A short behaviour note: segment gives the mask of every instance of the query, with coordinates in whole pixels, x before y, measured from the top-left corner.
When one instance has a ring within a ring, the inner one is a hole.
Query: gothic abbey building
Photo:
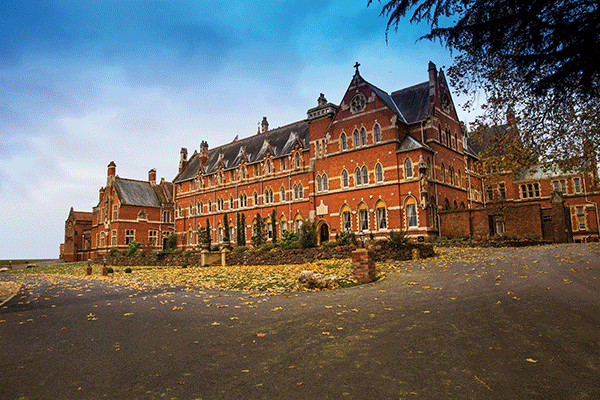
[[[183,248],[197,247],[197,227],[206,225],[207,218],[215,233],[212,241],[219,242],[224,235],[224,214],[228,216],[230,229],[236,229],[236,212],[244,213],[247,219],[246,238],[252,237],[252,221],[258,213],[269,225],[274,209],[278,231],[298,228],[305,221],[316,221],[320,242],[333,239],[338,232],[346,231],[371,233],[375,238],[388,236],[391,229],[402,230],[416,240],[428,241],[439,235],[438,207],[455,208],[480,207],[482,203],[481,181],[472,169],[477,157],[468,147],[443,73],[429,63],[429,81],[389,94],[364,80],[357,69],[339,106],[328,102],[322,94],[316,107],[308,110],[306,119],[272,130],[264,117],[259,134],[211,150],[205,141],[189,159],[186,148],[181,150],[179,174],[174,178],[176,231],[181,234]]]
[[[246,243],[250,244],[257,213],[265,220],[269,238],[273,236],[271,220],[274,211],[277,237],[287,230],[296,230],[307,221],[316,222],[319,242],[331,240],[344,231],[380,238],[387,237],[391,230],[403,230],[414,241],[430,241],[437,237],[482,236],[509,233],[560,242],[598,240],[598,203],[600,199],[597,170],[587,174],[565,174],[553,169],[532,168],[515,177],[512,173],[499,174],[492,179],[481,176],[480,148],[470,146],[466,131],[460,122],[443,72],[430,62],[427,81],[398,91],[387,93],[363,79],[356,64],[356,71],[339,105],[328,102],[322,93],[316,107],[308,110],[305,119],[271,130],[265,117],[257,134],[212,149],[205,140],[188,158],[187,148],[181,148],[178,174],[172,182],[155,183],[155,172],[151,171],[147,182],[116,178],[114,162],[109,165],[107,186],[101,189],[99,203],[93,210],[89,240],[76,238],[93,258],[106,253],[113,247],[122,249],[134,240],[149,248],[161,249],[168,234],[177,233],[179,249],[199,248],[199,229],[210,223],[212,243],[223,243],[227,216],[231,241],[235,243],[236,229],[245,229]],[[245,216],[245,223],[238,227],[237,214]],[[72,212],[65,228],[74,225]],[[74,247],[69,243],[65,252],[71,254]]]

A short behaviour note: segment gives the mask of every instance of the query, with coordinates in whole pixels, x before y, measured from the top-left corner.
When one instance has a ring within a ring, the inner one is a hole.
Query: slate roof
[[[433,151],[433,149],[425,144],[423,144],[418,141],[412,137],[408,135],[406,135],[400,144],[398,148],[397,152],[403,152],[424,148]]]
[[[391,97],[396,106],[408,124],[420,121],[425,119],[429,116],[431,109],[431,105],[429,97],[429,82],[425,82],[420,84],[394,92],[392,93]]]
[[[164,192],[163,188],[159,185],[153,185],[146,181],[133,180],[116,177],[113,183],[119,198],[122,204],[152,207],[161,207],[162,204],[169,202]]]
[[[305,121],[300,121],[295,123],[274,129],[218,147],[208,150],[208,160],[203,173],[208,175],[212,174],[218,170],[222,161],[225,170],[238,167],[246,156],[248,164],[262,161],[269,148],[273,151],[273,157],[277,158],[282,156],[291,154],[294,145],[298,139],[304,148],[309,148],[309,124]],[[173,183],[177,183],[192,179],[197,176],[200,166],[200,157],[199,153],[194,153],[183,170],[175,178]]]

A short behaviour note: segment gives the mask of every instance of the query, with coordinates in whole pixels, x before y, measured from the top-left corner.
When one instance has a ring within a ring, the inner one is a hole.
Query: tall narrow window
[[[344,188],[348,188],[349,184],[348,174],[346,170],[343,170],[342,173],[342,187]]]
[[[445,168],[443,163],[441,166],[441,175],[440,173],[441,182],[445,182]]]
[[[361,179],[361,170],[357,167],[355,171],[355,185],[358,186],[362,184]]]
[[[354,130],[353,136],[354,140],[354,147],[356,148],[360,146],[360,139],[358,130]]]
[[[258,204],[258,196],[257,192],[254,192],[254,206],[257,206]]]
[[[286,201],[286,192],[284,187],[281,187],[281,201],[284,202]]]
[[[574,191],[577,194],[581,193],[581,189],[580,178],[578,177],[574,178],[573,177]]]
[[[296,153],[295,158],[295,163],[296,169],[299,169],[301,165],[300,157],[299,153]]]
[[[361,142],[361,146],[366,146],[367,144],[367,137],[365,127],[361,128],[360,134]]]
[[[323,191],[328,191],[328,178],[326,174],[323,174],[322,182],[323,184]]]
[[[112,215],[112,219],[113,221],[117,219],[118,210],[118,206],[117,205],[113,205]]]
[[[368,226],[368,209],[367,207],[364,203],[359,206],[359,230],[361,231],[365,231],[369,229]]]
[[[377,228],[378,230],[387,229],[387,211],[385,205],[381,200],[377,205],[376,207],[377,223]]]
[[[577,221],[579,229],[580,230],[584,230],[586,229],[586,225],[584,207],[582,206],[577,206],[576,209],[577,217]]]
[[[317,192],[321,192],[322,190],[322,179],[320,175],[318,175],[316,180],[317,186]]]
[[[266,171],[267,169],[267,174],[271,174],[271,164],[270,160],[267,160],[267,164]]]
[[[293,188],[294,192],[294,200],[298,200],[298,194],[299,194],[298,190],[298,186],[296,185],[295,184]]]
[[[363,185],[367,185],[369,182],[368,171],[365,165],[364,167],[363,165],[362,170],[362,181]]]
[[[405,166],[405,175],[406,179],[412,178],[413,176],[413,165],[411,160],[409,159],[411,158],[407,158],[405,161],[404,168]]]
[[[406,220],[408,228],[417,227],[417,224],[418,226],[417,219],[416,204],[415,200],[411,198],[407,201],[406,208]]]
[[[303,199],[303,188],[302,184],[299,184],[298,188],[299,198],[299,199]]]
[[[128,245],[132,242],[135,241],[135,230],[126,230],[125,237],[125,244]]]
[[[268,190],[265,190],[264,196],[264,200],[265,204],[268,204],[269,202],[269,194]]]
[[[374,128],[374,135],[375,143],[377,143],[381,142],[381,129],[379,125],[377,123]]]
[[[343,231],[347,231],[346,232],[351,230],[351,212],[350,208],[346,205],[342,208],[341,214],[342,218],[342,227]]]
[[[281,167],[282,171],[285,171],[286,169],[286,158],[282,158],[281,163]]]
[[[379,183],[383,182],[383,169],[381,164],[379,162],[376,166],[375,170],[376,172],[376,181]]]
[[[345,133],[342,133],[341,138],[341,149],[343,150],[347,150],[347,138]]]
[[[560,181],[561,186],[561,190],[562,194],[567,194],[566,183],[565,179]]]

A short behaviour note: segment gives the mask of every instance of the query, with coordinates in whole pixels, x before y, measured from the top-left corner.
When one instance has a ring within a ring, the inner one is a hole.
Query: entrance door
[[[321,226],[320,231],[320,243],[323,243],[328,241],[329,239],[329,229],[327,224],[325,223],[324,222]]]

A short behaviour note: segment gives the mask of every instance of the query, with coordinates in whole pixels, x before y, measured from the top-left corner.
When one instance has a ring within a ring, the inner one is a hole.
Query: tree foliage
[[[253,235],[251,239],[253,246],[257,248],[264,244],[266,241],[265,220],[257,212],[253,226]]]
[[[513,114],[525,153],[518,156],[523,162],[558,162],[563,169],[588,170],[595,167],[593,150],[597,149],[600,140],[598,102],[600,98],[600,54],[596,49],[600,48],[600,15],[597,1],[575,0],[391,0],[383,5],[381,15],[388,18],[386,36],[392,28],[397,31],[402,19],[411,14],[410,23],[427,23],[432,30],[420,39],[436,40],[458,53],[448,71],[450,82],[459,92],[470,97],[464,107],[470,109],[482,91],[486,95],[483,112],[474,125],[475,134],[483,134],[492,127],[504,124],[507,113]],[[583,160],[584,150],[588,150]]]

